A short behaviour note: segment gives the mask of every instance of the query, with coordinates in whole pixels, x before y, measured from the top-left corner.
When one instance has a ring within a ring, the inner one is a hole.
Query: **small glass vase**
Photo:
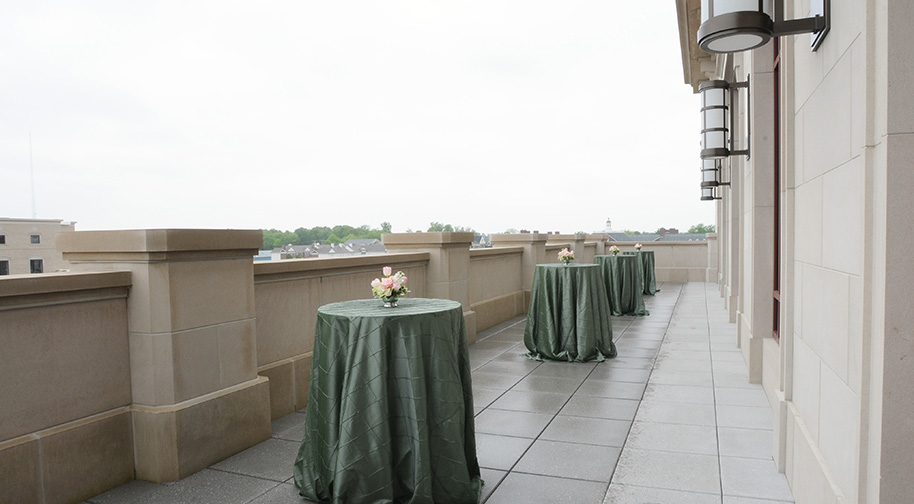
[[[567,259],[562,259],[561,261],[564,266],[568,266],[570,264],[571,260]]]
[[[384,298],[384,307],[387,308],[394,308],[398,306],[397,301],[398,303],[398,298],[393,297],[391,298]]]

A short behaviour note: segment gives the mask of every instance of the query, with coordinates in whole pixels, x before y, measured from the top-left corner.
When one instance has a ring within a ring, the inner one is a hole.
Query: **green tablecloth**
[[[631,255],[601,255],[595,256],[594,261],[600,268],[612,315],[616,316],[627,315],[645,316],[650,314],[645,307],[643,299],[643,286],[642,282],[643,268],[642,258],[640,254]]]
[[[622,255],[640,255],[642,259],[642,268],[643,272],[642,276],[643,290],[643,294],[648,295],[653,295],[660,290],[656,288],[654,251],[623,251]]]
[[[306,416],[305,434],[293,470],[295,482],[302,496],[315,501],[338,503],[478,503],[482,482],[476,454],[473,400],[463,312],[460,303],[448,300],[401,298],[397,308],[383,308],[381,300],[360,300],[329,304],[318,310]]]
[[[616,357],[616,349],[612,339],[612,328],[608,301],[602,283],[599,267],[593,264],[572,264],[566,266],[561,264],[545,264],[536,266],[533,280],[530,305],[527,316],[524,339],[529,358],[540,360],[546,359],[582,362],[592,360],[602,361],[607,357]]]
[[[642,256],[643,274],[642,278],[643,282],[643,293],[646,295],[653,295],[660,290],[656,288],[654,251],[643,250],[638,253]]]

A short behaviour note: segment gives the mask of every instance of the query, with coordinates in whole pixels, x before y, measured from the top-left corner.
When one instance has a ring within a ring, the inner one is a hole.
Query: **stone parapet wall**
[[[77,502],[135,478],[158,482],[178,480],[269,438],[271,421],[306,405],[317,308],[336,301],[371,298],[370,282],[387,266],[406,272],[411,297],[447,298],[462,303],[469,344],[474,343],[476,333],[527,312],[535,264],[556,262],[561,247],[574,248],[577,261],[590,262],[606,245],[579,235],[563,236],[537,234],[493,235],[491,248],[471,249],[472,233],[385,234],[389,254],[260,262],[251,260],[263,238],[258,230],[134,230],[62,233],[57,243],[74,272],[0,277],[0,463],[0,502]],[[692,271],[708,269],[707,244],[645,245],[657,252],[658,280],[692,281]]]
[[[526,312],[529,297],[521,287],[521,273],[523,254],[523,247],[500,247],[496,248],[474,249],[470,251],[469,278],[470,308],[476,313],[476,332],[482,331]]]
[[[132,401],[127,325],[127,300],[132,274],[120,272],[70,274],[62,273],[0,277],[0,448],[0,502],[77,502],[134,478],[134,457],[130,405]]]
[[[353,299],[366,299],[372,297],[370,281],[381,276],[383,266],[391,266],[394,271],[402,270],[408,278],[407,286],[411,297],[426,297],[426,269],[429,258],[428,252],[357,256],[334,258],[299,259],[270,262],[258,262],[254,264],[254,284],[257,342],[257,373],[270,379],[270,411],[273,419],[305,407],[317,311],[320,306],[328,303]]]

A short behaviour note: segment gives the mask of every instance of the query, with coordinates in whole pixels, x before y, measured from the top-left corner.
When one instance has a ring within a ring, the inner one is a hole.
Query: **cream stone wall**
[[[128,272],[77,274],[57,273],[0,278],[0,448],[0,503],[45,502],[77,502],[133,479],[134,467],[132,417],[129,407],[132,401],[127,328],[127,293],[132,281]]]
[[[383,266],[391,266],[395,271],[402,270],[406,274],[411,297],[427,297],[426,267],[430,256],[426,253],[391,254],[330,258],[304,259],[254,263],[254,283],[257,342],[257,374],[269,378],[271,418],[277,418],[304,407],[306,402],[317,310],[321,305],[344,300],[372,298],[370,281],[381,276]]]
[[[469,277],[469,299],[471,308],[476,314],[476,332],[482,331],[516,316],[526,313],[529,299],[521,285],[523,254],[523,247],[493,247],[494,248],[471,249],[470,254]]]
[[[63,233],[58,236],[58,245],[74,271],[131,271],[132,285],[127,307],[133,427],[135,434],[136,477],[157,482],[178,480],[270,437],[269,392],[268,379],[257,375],[253,257],[262,241],[262,232],[251,230],[163,230],[98,231]]]
[[[716,270],[716,265],[709,265],[709,255],[708,250],[709,242],[653,242],[643,243],[642,251],[654,251],[655,261],[655,273],[657,282],[704,282],[708,278],[709,268]],[[621,250],[631,250],[636,242],[607,242],[619,246]]]
[[[860,503],[862,386],[864,298],[864,248],[868,240],[865,225],[866,205],[865,140],[867,73],[867,5],[863,2],[832,4],[832,29],[821,49],[813,54],[806,46],[805,37],[796,37],[785,60],[793,84],[788,90],[792,107],[790,144],[795,146],[792,159],[788,159],[788,190],[793,192],[793,210],[784,217],[792,223],[793,239],[787,242],[793,254],[792,283],[795,287],[791,328],[791,415],[793,446],[787,453],[791,470],[786,475],[799,493],[832,495]],[[793,463],[793,458],[811,455],[822,461],[818,478],[806,478],[806,467]],[[794,13],[800,14],[803,6],[795,3]]]
[[[910,167],[914,154],[914,61],[914,9],[904,0],[870,0],[858,2],[831,2],[831,31],[816,53],[809,50],[809,35],[781,37],[781,282],[780,343],[770,338],[773,209],[769,202],[775,188],[771,185],[774,82],[771,77],[771,45],[750,52],[714,57],[715,71],[696,78],[694,65],[684,73],[693,87],[703,78],[751,79],[752,152],[749,160],[729,158],[734,173],[719,205],[721,294],[738,324],[738,341],[750,368],[750,380],[762,383],[775,412],[775,443],[771,450],[779,468],[786,473],[797,502],[908,502],[914,491],[909,469],[914,463],[914,391],[914,367],[906,360],[914,351],[910,327],[914,327],[914,270],[909,255],[914,218],[914,176]],[[698,1],[680,0],[679,9],[684,61],[702,59],[693,39]],[[787,18],[803,18],[809,13],[808,1],[786,1]]]

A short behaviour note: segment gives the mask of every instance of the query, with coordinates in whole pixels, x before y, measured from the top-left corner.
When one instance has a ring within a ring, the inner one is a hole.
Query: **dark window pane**
[[[43,259],[31,259],[30,262],[30,273],[34,274],[43,272]]]
[[[9,261],[3,260],[5,261],[0,261],[0,276],[5,275],[9,275]]]
[[[5,235],[0,235],[0,244],[5,244],[6,242]]]
[[[40,235],[30,235],[30,243],[33,244],[39,244],[40,242]]]

